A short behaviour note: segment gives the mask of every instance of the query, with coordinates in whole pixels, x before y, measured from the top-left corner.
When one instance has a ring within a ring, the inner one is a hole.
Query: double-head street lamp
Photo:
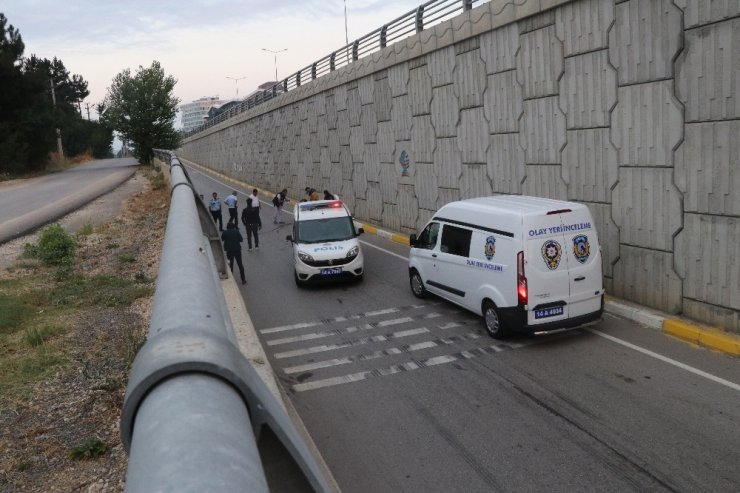
[[[246,76],[244,77],[238,77],[238,78],[226,76],[227,79],[234,80],[236,85],[236,98],[238,101],[238,83],[239,81],[247,78]]]
[[[269,52],[274,54],[275,72],[275,83],[277,83],[279,79],[278,80],[277,63],[277,54],[288,50],[286,49],[276,50],[272,50],[264,48],[262,48],[262,52],[263,51]]]

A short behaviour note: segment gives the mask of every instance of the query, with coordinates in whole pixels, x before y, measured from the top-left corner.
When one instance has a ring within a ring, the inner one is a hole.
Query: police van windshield
[[[349,217],[336,217],[331,218],[301,221],[298,222],[297,233],[297,241],[303,243],[310,243],[336,241],[341,241],[353,238],[355,236],[352,222]]]

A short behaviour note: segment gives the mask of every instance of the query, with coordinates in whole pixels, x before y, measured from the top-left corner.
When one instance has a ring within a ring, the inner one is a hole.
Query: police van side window
[[[415,246],[417,248],[428,249],[432,249],[436,246],[437,242],[438,235],[439,229],[439,223],[434,222],[429,224],[420,235]]]
[[[445,253],[464,257],[468,257],[469,255],[472,232],[473,231],[445,224],[442,231],[441,245],[440,250]]]

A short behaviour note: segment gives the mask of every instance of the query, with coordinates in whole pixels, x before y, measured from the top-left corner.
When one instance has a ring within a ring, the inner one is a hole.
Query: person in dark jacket
[[[245,226],[246,230],[248,245],[248,251],[252,252],[252,236],[254,236],[254,244],[256,249],[259,250],[259,241],[258,230],[261,229],[260,208],[253,206],[253,202],[251,200],[247,200],[246,206],[243,210],[241,217],[242,222]]]
[[[224,244],[224,249],[226,252],[231,272],[233,273],[233,266],[234,260],[236,260],[241,276],[242,284],[246,284],[245,272],[242,260],[241,249],[241,243],[243,239],[235,224],[229,222],[227,225],[227,230],[223,232],[221,237]]]

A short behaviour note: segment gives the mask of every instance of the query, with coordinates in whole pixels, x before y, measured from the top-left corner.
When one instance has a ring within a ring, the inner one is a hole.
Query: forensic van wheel
[[[485,300],[482,307],[482,312],[486,331],[491,337],[499,339],[504,337],[506,335],[506,331],[501,320],[499,313],[494,303],[489,300]]]
[[[413,294],[418,298],[427,298],[428,293],[424,286],[423,281],[421,277],[415,269],[410,272],[410,286]]]

